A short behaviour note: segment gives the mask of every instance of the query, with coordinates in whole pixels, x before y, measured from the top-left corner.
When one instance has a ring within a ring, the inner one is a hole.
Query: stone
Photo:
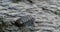
[[[54,31],[48,30],[42,30],[42,32],[52,32]]]
[[[32,26],[34,22],[35,19],[31,16],[29,15],[25,15],[27,16],[23,16],[15,21],[15,25],[19,27],[24,26]]]

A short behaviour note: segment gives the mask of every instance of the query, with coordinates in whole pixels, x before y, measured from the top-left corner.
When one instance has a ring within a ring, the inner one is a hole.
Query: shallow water
[[[6,32],[20,32],[19,28],[11,24],[10,21],[11,21],[13,22],[16,21],[18,18],[21,18],[17,16],[25,16],[25,15],[32,15],[36,19],[37,22],[35,23],[36,28],[34,27],[34,28],[33,27],[31,29],[30,28],[28,29],[30,31],[32,29],[33,31],[34,29],[37,30],[38,32],[40,32],[41,29],[41,32],[50,32],[50,31],[56,31],[57,30],[60,31],[59,29],[60,29],[60,27],[58,27],[60,25],[59,23],[60,23],[60,18],[59,15],[60,15],[60,12],[59,11],[60,11],[60,7],[59,4],[57,3],[58,1],[55,0],[51,0],[51,2],[49,2],[49,0],[48,0],[48,4],[47,1],[46,2],[44,2],[45,0],[41,0],[42,2],[39,2],[38,1],[32,5],[31,4],[26,4],[25,2],[20,2],[20,3],[12,3],[11,0],[0,0],[0,16],[2,16],[3,17],[3,19],[6,25],[7,25],[7,28],[4,30],[4,29],[1,30]],[[3,27],[2,28],[5,28],[6,26],[3,25],[1,24]],[[44,29],[46,29],[46,31],[43,31]],[[6,13],[5,15],[4,13]],[[0,23],[2,22],[0,21]],[[49,31],[47,31],[48,29]],[[58,12],[55,11],[58,11]],[[52,3],[54,3],[52,4]],[[58,14],[56,15],[56,14]],[[51,24],[51,23],[53,23]],[[59,7],[58,6],[59,6]],[[59,8],[59,9],[58,9]],[[58,13],[59,12],[59,13]],[[1,26],[0,26],[1,27]],[[25,27],[24,27],[25,28]],[[24,30],[24,29],[23,30]],[[29,29],[30,29],[30,30]],[[39,30],[40,29],[40,30]],[[38,30],[39,30],[39,31]]]

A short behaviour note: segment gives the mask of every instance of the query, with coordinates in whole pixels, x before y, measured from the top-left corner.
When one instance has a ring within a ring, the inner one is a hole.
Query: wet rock
[[[42,32],[54,32],[51,30],[42,30]]]
[[[26,26],[32,26],[34,22],[35,19],[31,16],[29,15],[25,16],[23,16],[20,18],[16,20],[15,25],[19,27]]]
[[[31,0],[10,0],[14,3],[22,2],[26,2],[33,3]]]
[[[14,3],[17,3],[18,2],[23,0],[10,0]]]

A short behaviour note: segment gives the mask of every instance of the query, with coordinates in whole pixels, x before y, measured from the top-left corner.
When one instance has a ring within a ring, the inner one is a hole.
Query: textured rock
[[[34,22],[35,19],[31,16],[29,15],[25,16],[23,16],[15,21],[15,25],[19,27],[22,27],[26,25],[27,26],[32,26]]]

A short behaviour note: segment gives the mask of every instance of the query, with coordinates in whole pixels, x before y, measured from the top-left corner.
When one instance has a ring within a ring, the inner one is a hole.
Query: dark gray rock
[[[54,32],[50,30],[45,30],[47,29],[44,30],[43,28],[42,32]]]
[[[13,3],[24,2],[26,1],[30,3],[33,3],[33,1],[29,0],[12,0]]]
[[[32,26],[34,22],[35,19],[31,16],[29,15],[25,15],[27,16],[22,16],[22,17],[16,20],[14,24],[19,27],[28,26]]]
[[[20,1],[23,1],[21,0],[10,0],[15,3],[16,3]]]

